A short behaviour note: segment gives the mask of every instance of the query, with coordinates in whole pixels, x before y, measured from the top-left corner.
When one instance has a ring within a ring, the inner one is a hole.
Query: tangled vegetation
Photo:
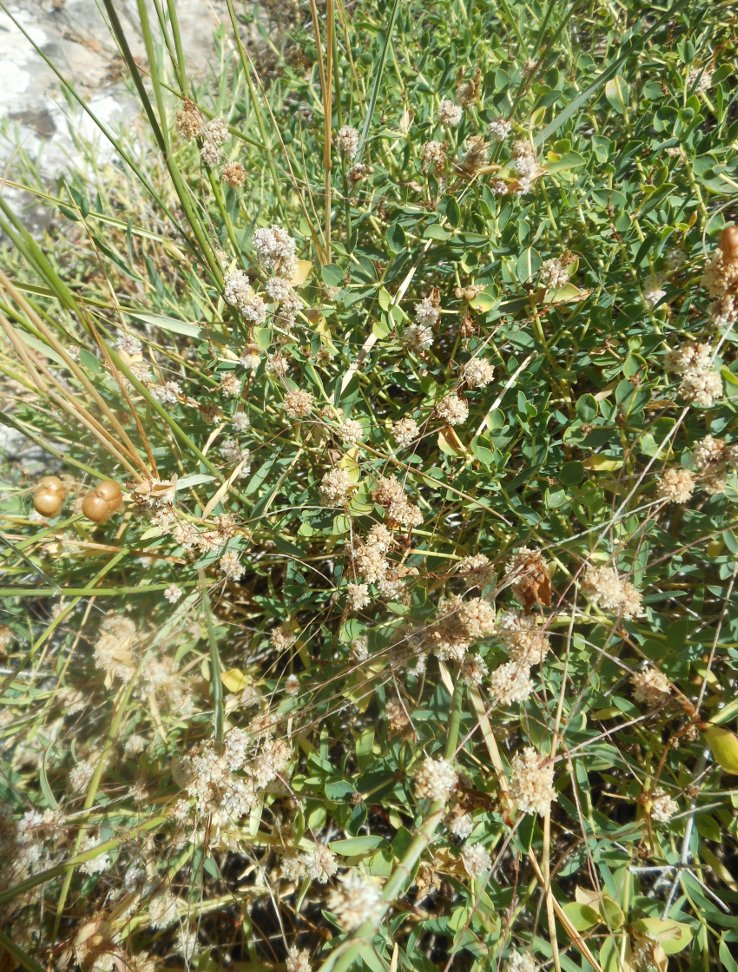
[[[160,968],[310,971],[738,970],[736,855],[738,668],[738,435],[737,20],[735,5],[454,0],[303,4],[248,13],[226,0],[229,25],[214,40],[215,78],[190,79],[172,0],[137,4],[148,58],[134,60],[112,0],[101,3],[143,111],[94,172],[72,173],[51,193],[26,168],[21,181],[56,214],[48,236],[36,241],[1,198],[0,351],[5,421],[44,458],[6,457],[0,506],[3,540],[0,718],[0,950],[5,968],[147,972]]]

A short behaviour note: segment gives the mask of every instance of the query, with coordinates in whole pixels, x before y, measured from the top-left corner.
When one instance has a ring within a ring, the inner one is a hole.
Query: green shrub
[[[472,3],[334,3],[261,13],[251,22],[228,1],[232,27],[217,36],[219,77],[190,82],[173,2],[139,5],[148,63],[133,61],[112,0],[104,1],[146,123],[115,139],[116,160],[40,194],[57,215],[53,233],[37,242],[0,199],[6,246],[0,289],[5,419],[46,457],[5,462],[3,513],[2,822],[5,967],[102,969],[487,970],[735,969],[736,721],[738,382],[734,327],[738,305],[736,18],[732,5]]]

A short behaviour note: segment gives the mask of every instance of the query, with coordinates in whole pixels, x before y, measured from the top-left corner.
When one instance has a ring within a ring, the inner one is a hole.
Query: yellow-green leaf
[[[438,445],[442,452],[448,455],[455,456],[467,456],[471,455],[469,451],[459,438],[455,431],[449,426],[447,426],[438,433]]]
[[[709,725],[704,734],[713,756],[717,763],[727,772],[738,775],[738,736],[732,731],[722,726],[714,725]]]
[[[251,683],[251,679],[238,668],[231,668],[221,673],[221,680],[226,688],[233,693],[241,692]]]
[[[684,949],[690,942],[692,938],[692,930],[688,924],[671,919],[645,918],[635,922],[634,927],[652,941],[657,943],[667,955],[675,954]]]
[[[295,274],[290,282],[291,286],[296,287],[302,285],[306,280],[312,269],[312,262],[305,260],[298,260]]]
[[[596,454],[587,458],[582,464],[585,468],[597,471],[613,471],[619,469],[623,466],[623,459],[619,459],[600,454]]]

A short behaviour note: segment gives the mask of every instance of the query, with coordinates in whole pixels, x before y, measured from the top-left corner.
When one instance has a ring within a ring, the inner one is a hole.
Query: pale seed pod
[[[36,491],[38,492],[42,490],[52,493],[58,494],[63,496],[66,495],[66,487],[62,480],[56,476],[45,476],[38,482]]]
[[[63,493],[54,492],[46,488],[39,488],[34,494],[33,503],[35,511],[45,517],[53,517],[58,514],[63,504],[64,497]]]
[[[105,523],[115,511],[115,506],[112,505],[96,492],[92,490],[85,498],[82,505],[82,511],[85,517],[97,523]]]
[[[103,480],[94,488],[93,492],[98,496],[105,500],[115,511],[121,505],[122,499],[122,493],[119,484],[112,480]]]
[[[52,517],[58,515],[66,496],[67,488],[60,478],[56,476],[44,476],[39,482],[34,492],[33,502],[35,511],[46,517]]]

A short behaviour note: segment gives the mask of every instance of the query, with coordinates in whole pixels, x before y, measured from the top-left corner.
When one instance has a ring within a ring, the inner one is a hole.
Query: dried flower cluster
[[[691,499],[696,485],[693,474],[688,469],[678,468],[671,468],[664,471],[658,482],[658,494],[660,498],[672,503],[685,504]]]
[[[733,216],[737,20],[699,0],[657,14],[631,2],[558,12],[553,5],[398,4],[364,0],[312,24],[298,3],[267,11],[279,35],[258,46],[220,26],[217,77],[186,78],[186,41],[174,18],[149,18],[145,64],[132,87],[146,104],[109,163],[66,173],[53,221],[35,237],[1,204],[4,399],[1,439],[4,596],[0,641],[0,887],[7,960],[64,972],[261,967],[297,972],[362,963],[403,972],[449,966],[531,972],[540,967],[722,967],[731,942],[721,861],[735,856],[733,779],[738,741],[730,715],[736,679],[736,582],[738,233]]]
[[[634,674],[631,679],[634,697],[636,701],[645,703],[649,708],[656,708],[664,704],[669,698],[671,694],[671,688],[668,678],[655,668],[649,666]]]
[[[284,773],[292,759],[292,748],[288,741],[275,735],[276,725],[268,719],[256,720],[248,730],[232,729],[226,737],[223,753],[219,753],[212,741],[204,744],[185,756],[181,764],[181,774],[185,781],[185,789],[199,814],[211,814],[216,826],[226,828],[250,812],[257,800],[259,792]]]
[[[409,528],[417,527],[424,521],[419,508],[409,501],[404,487],[397,479],[386,477],[379,477],[372,492],[372,499],[386,510],[386,517],[388,525]]]
[[[716,318],[725,323],[733,322],[738,314],[738,226],[728,226],[722,230],[718,247],[713,254],[706,267],[703,278],[703,282],[714,299],[713,313]]]
[[[523,547],[514,552],[505,569],[505,580],[510,586],[517,599],[523,604],[526,609],[530,609],[536,605],[550,606],[551,600],[551,586],[548,568],[544,561],[540,551],[531,548]]]

